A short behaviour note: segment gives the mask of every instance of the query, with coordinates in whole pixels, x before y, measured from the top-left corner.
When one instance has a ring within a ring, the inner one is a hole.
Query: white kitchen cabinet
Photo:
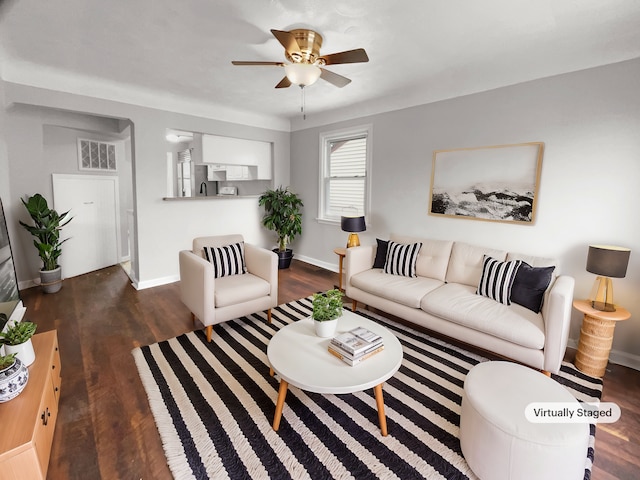
[[[226,166],[219,164],[207,164],[207,181],[225,181],[227,177],[226,176]]]
[[[231,166],[240,166],[253,167],[238,173],[232,173],[233,179],[254,180],[272,179],[272,144],[268,142],[213,135],[203,134],[194,136],[194,143],[200,144],[194,147],[198,163]],[[228,168],[225,179],[230,180]],[[243,178],[235,178],[239,176]]]

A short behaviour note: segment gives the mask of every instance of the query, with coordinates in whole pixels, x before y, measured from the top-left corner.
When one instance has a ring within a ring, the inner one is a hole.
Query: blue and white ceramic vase
[[[18,396],[25,387],[28,381],[29,375],[28,369],[20,359],[15,358],[12,365],[4,369],[0,370],[0,403],[6,402]]]

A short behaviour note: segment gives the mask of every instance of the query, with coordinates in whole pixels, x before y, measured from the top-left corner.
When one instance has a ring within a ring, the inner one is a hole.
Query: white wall
[[[26,119],[18,113],[25,108],[40,111],[40,107],[84,113],[116,119],[130,119],[132,126],[133,202],[136,219],[138,286],[142,288],[178,280],[178,251],[190,247],[194,235],[242,232],[248,242],[269,246],[275,241],[259,224],[260,213],[256,198],[171,201],[162,201],[166,194],[166,128],[233,136],[274,142],[274,183],[287,185],[289,181],[289,133],[228,123],[103,100],[8,83],[4,82],[7,108],[0,115],[11,128],[11,132],[0,132],[0,138],[7,142],[11,185],[8,192],[0,191],[1,196],[18,197],[24,193],[14,188],[12,184],[29,185],[29,191],[50,192],[50,176],[42,173],[37,167],[43,163],[42,129],[38,132],[32,119]],[[36,253],[31,251],[30,241],[20,237],[20,255],[16,260],[19,282],[37,277],[37,258],[31,262]],[[15,229],[12,239],[18,234]],[[13,208],[24,208],[17,204]]]
[[[293,246],[298,255],[320,265],[337,266],[333,248],[345,244],[347,235],[339,227],[317,223],[319,132],[369,123],[373,125],[372,218],[366,232],[360,235],[361,243],[374,244],[376,237],[387,238],[390,232],[463,241],[502,249],[559,258],[561,272],[576,277],[575,298],[587,298],[595,276],[584,271],[588,245],[595,243],[615,244],[630,247],[632,251],[627,278],[614,280],[616,302],[630,310],[633,318],[617,326],[611,360],[640,367],[640,254],[640,222],[636,208],[640,203],[640,90],[640,59],[604,67],[540,80],[488,92],[295,132],[291,134],[292,187],[302,195],[305,206],[303,233]],[[541,140],[545,145],[536,222],[531,226],[435,217],[427,214],[433,150],[518,143]],[[576,341],[579,336],[580,314],[574,312],[570,337]]]

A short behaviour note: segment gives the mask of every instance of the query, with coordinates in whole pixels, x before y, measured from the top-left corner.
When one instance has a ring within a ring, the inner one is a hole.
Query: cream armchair
[[[244,255],[247,273],[216,278],[214,265],[205,258],[203,247],[220,247],[244,241],[242,235],[226,235],[218,236],[200,237],[193,239],[193,251],[184,250],[179,252],[181,301],[191,310],[194,323],[197,317],[206,328],[207,340],[211,341],[212,329],[213,325],[256,312],[267,310],[268,322],[271,323],[271,308],[277,306],[278,294],[278,259],[275,253],[266,249],[249,244],[244,243]]]

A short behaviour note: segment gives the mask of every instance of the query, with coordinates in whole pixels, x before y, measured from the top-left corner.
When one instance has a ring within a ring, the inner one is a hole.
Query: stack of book
[[[328,347],[329,352],[339,358],[346,363],[352,366],[356,365],[378,353],[384,349],[383,339],[378,335],[363,327],[358,327],[341,334],[333,338]]]

